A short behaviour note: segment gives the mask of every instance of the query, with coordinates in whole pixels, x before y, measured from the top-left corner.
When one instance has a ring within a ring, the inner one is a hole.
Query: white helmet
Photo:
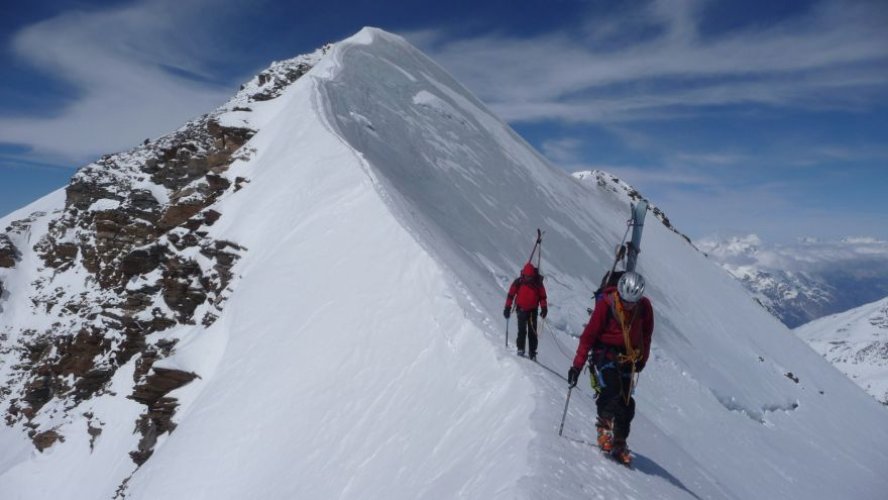
[[[629,302],[637,302],[643,295],[645,284],[644,278],[640,274],[633,272],[625,272],[621,277],[618,283],[617,288],[619,294],[622,300]]]

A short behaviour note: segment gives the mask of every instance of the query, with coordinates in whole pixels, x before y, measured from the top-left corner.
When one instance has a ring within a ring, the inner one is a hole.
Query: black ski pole
[[[562,436],[563,429],[566,416],[573,387],[575,386],[569,386],[569,388],[566,401],[562,418],[560,426],[558,436]]]

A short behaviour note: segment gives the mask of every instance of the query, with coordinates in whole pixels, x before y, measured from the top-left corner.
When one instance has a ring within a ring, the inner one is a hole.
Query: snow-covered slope
[[[878,301],[858,307],[852,310],[818,319],[795,329],[794,332],[808,343],[841,371],[884,405],[888,405],[888,297]]]
[[[657,316],[653,355],[637,389],[638,412],[630,442],[637,457],[633,471],[603,459],[593,447],[595,405],[588,386],[573,394],[562,439],[556,435],[566,394],[565,374],[594,291],[625,228],[630,196],[556,170],[449,75],[399,37],[372,28],[334,46],[292,79],[285,64],[278,66],[281,84],[273,94],[233,104],[215,114],[205,130],[244,130],[228,162],[194,184],[139,184],[161,207],[160,259],[146,259],[137,240],[121,251],[131,273],[117,276],[112,258],[102,292],[140,298],[118,323],[153,326],[128,358],[111,355],[127,342],[103,329],[95,357],[109,379],[79,398],[58,382],[72,379],[54,359],[55,319],[28,302],[36,278],[43,289],[91,287],[89,224],[73,258],[61,235],[46,237],[56,212],[38,216],[15,235],[15,264],[0,277],[9,287],[2,318],[4,377],[23,374],[0,402],[19,411],[0,432],[0,496],[6,498],[232,499],[237,498],[385,499],[452,498],[881,498],[888,489],[888,428],[882,408],[755,303],[737,283],[664,224],[647,224],[640,263]],[[504,291],[527,257],[537,227],[546,229],[542,261],[551,303],[537,365],[518,358],[502,346]],[[82,191],[68,189],[64,212],[69,218],[111,206],[105,201],[74,205]],[[62,264],[52,269],[33,244],[45,237],[61,249]],[[29,329],[48,325],[46,350],[28,350]],[[48,401],[33,383],[42,376],[52,382]],[[101,191],[127,208],[135,201],[103,187]],[[219,138],[200,142],[197,153],[231,142]],[[43,375],[11,368],[15,363],[48,368]],[[172,373],[186,378],[166,387],[159,383]],[[25,436],[44,436],[42,453]],[[140,183],[136,161],[131,174],[127,183]],[[21,391],[43,403],[35,411]],[[154,308],[166,321],[149,323]],[[221,245],[230,255],[210,252]],[[80,323],[99,320],[86,313]]]

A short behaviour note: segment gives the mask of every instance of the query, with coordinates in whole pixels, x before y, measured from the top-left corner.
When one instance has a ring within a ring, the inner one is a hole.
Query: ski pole
[[[558,436],[562,436],[563,429],[566,416],[573,387],[574,386],[569,386],[567,397],[562,418],[560,426]]]
[[[505,347],[508,348],[509,330],[509,317],[505,318],[506,322],[506,326],[505,343]]]

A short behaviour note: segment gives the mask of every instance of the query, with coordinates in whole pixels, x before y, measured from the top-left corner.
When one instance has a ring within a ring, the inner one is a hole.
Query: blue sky
[[[340,1],[308,2],[209,0],[144,0],[140,1],[40,0],[8,4],[0,21],[0,214],[5,214],[65,184],[76,168],[103,154],[130,148],[145,138],[162,135],[224,102],[241,84],[273,61],[303,53],[372,25],[401,34],[449,70],[554,163],[570,171],[600,167],[626,179],[667,212],[677,226],[692,237],[754,233],[777,243],[807,236],[828,239],[865,235],[888,240],[888,209],[883,199],[888,190],[888,29],[888,3],[881,1],[751,1],[657,0],[624,2],[591,0],[501,1]]]

